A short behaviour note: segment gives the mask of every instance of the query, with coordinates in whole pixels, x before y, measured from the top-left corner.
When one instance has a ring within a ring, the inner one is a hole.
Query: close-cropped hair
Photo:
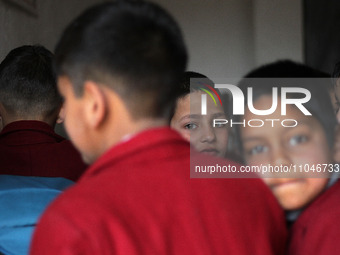
[[[58,91],[56,81],[56,76],[54,66],[54,57],[52,53],[41,45],[24,45],[10,51],[0,65],[0,101],[8,113],[14,116],[23,118],[38,117],[47,117],[59,110],[62,103],[62,99]]]
[[[197,72],[191,71],[186,71],[183,76],[182,78],[180,90],[180,94],[177,98],[182,98],[189,94],[193,92],[199,91],[203,88],[207,88],[205,86],[207,85],[213,88],[215,87],[215,85],[213,81],[209,78],[203,74]],[[229,102],[229,96],[228,94],[224,94],[219,91],[219,89],[214,89],[214,92],[220,97],[222,101],[224,110],[226,115],[228,115],[229,109],[225,106],[228,106]]]
[[[203,74],[197,72],[191,71],[186,71],[183,75],[180,86],[180,93],[179,97],[183,97],[192,92],[199,90],[199,89],[203,84],[207,84],[213,87],[214,87],[214,82],[208,78],[208,77]]]
[[[179,91],[176,102],[180,99],[183,98],[193,92],[200,91],[201,91],[201,88],[206,88],[205,86],[207,85],[213,88],[214,88],[214,82],[209,78],[205,75],[201,73],[192,71],[186,71],[183,75],[180,84]],[[221,99],[223,103],[223,109],[226,115],[228,115],[229,111],[228,107],[224,107],[229,105],[229,95],[227,94],[223,94],[217,89],[215,89],[216,93],[218,94]],[[176,105],[174,105],[174,107],[170,115],[169,121],[172,121],[171,120],[174,115],[176,109]]]
[[[329,90],[329,84],[331,84],[330,75],[305,65],[288,60],[282,60],[262,66],[250,72],[240,81],[239,86],[243,93],[245,98],[247,98],[247,87],[253,87],[253,93],[252,97],[254,102],[259,98],[264,95],[272,96],[272,87],[278,87],[278,96],[280,96],[281,87],[300,87],[309,90],[311,94],[311,99],[307,102],[303,104],[306,108],[320,123],[325,133],[330,148],[332,148],[334,141],[334,131],[337,123],[330,97]],[[301,98],[301,94],[297,93],[288,93],[289,98]],[[260,78],[267,78],[265,79],[258,79]]]
[[[72,22],[65,30],[55,49],[57,73],[70,79],[76,96],[82,96],[84,82],[90,80],[108,87],[117,93],[124,101],[130,113],[135,119],[143,117],[168,117],[171,108],[179,92],[179,85],[187,63],[187,50],[180,29],[175,20],[163,9],[157,5],[146,1],[119,0],[114,2],[103,3],[87,10]]]

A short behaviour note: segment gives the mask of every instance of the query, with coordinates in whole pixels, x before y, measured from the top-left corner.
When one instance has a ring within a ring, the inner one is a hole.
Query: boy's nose
[[[277,148],[274,152],[272,158],[272,164],[275,165],[279,166],[280,165],[285,166],[289,166],[291,163],[291,161],[287,151],[283,148]]]
[[[201,129],[201,138],[200,140],[202,143],[207,142],[211,142],[215,141],[216,137],[214,130],[212,126],[206,126]]]

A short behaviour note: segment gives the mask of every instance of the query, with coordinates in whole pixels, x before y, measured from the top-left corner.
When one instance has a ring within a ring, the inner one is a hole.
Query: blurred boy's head
[[[333,74],[332,72],[333,82],[333,86],[332,91],[334,96],[333,96],[335,104],[336,116],[339,124],[340,122],[340,109],[339,111],[340,105],[340,62],[338,62],[334,67]]]
[[[282,176],[282,172],[263,179],[271,189],[283,208],[287,210],[293,210],[305,207],[325,189],[328,178],[310,178],[308,170],[320,164],[332,164],[332,149],[336,122],[328,90],[324,82],[330,82],[330,79],[318,79],[320,72],[306,66],[289,61],[282,61],[263,66],[247,75],[245,79],[241,81],[240,87],[246,96],[248,87],[253,87],[253,103],[255,109],[269,109],[272,105],[272,88],[277,86],[279,92],[282,87],[300,87],[308,89],[311,94],[311,99],[302,105],[313,115],[304,115],[299,108],[292,104],[286,107],[286,115],[281,114],[281,102],[279,98],[277,110],[269,115],[255,115],[248,110],[245,112],[244,119],[253,119],[262,120],[264,124],[262,127],[252,127],[248,126],[239,128],[239,135],[245,160],[248,165],[259,165],[286,166],[294,169],[294,165],[299,174]],[[296,120],[297,125],[286,122],[286,126],[281,124],[284,119]],[[289,99],[302,97],[297,93],[289,93]],[[282,78],[280,79],[253,79],[251,78]],[[312,79],[286,79],[284,78],[314,78]],[[328,177],[321,174],[320,177]],[[276,121],[267,121],[269,119]],[[289,125],[294,127],[285,127]]]
[[[181,83],[180,94],[176,103],[174,113],[170,122],[171,127],[178,131],[184,138],[190,142],[197,151],[204,153],[222,157],[225,157],[227,152],[228,134],[228,129],[226,125],[213,126],[213,119],[226,119],[226,112],[220,104],[218,98],[215,98],[216,104],[210,96],[207,97],[207,115],[201,115],[201,94],[207,94],[206,90],[211,91],[211,94],[216,97],[211,89],[214,88],[214,83],[204,75],[194,72],[185,72],[184,76]],[[223,104],[227,103],[224,99]],[[221,96],[216,90],[219,96]]]
[[[62,102],[62,99],[57,88],[55,71],[53,67],[53,54],[48,50],[42,46],[37,45],[31,46],[26,45],[13,49],[0,64],[0,115],[4,126],[11,122],[19,120],[36,120],[43,121],[53,126],[55,125]]]
[[[135,133],[144,128],[155,126],[157,120],[160,124],[166,122],[178,93],[179,84],[186,66],[187,58],[186,48],[179,27],[170,15],[157,5],[142,1],[115,1],[115,2],[100,4],[89,9],[82,14],[66,28],[56,48],[56,56],[57,70],[59,77],[59,89],[66,100],[65,105],[66,118],[65,123],[66,128],[72,140],[88,162],[92,162],[111,146],[120,141],[124,135]]]

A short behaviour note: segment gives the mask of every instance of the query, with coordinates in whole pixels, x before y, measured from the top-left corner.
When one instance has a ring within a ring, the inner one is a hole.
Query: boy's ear
[[[107,99],[103,91],[100,86],[96,83],[92,81],[86,81],[84,85],[84,94],[85,104],[84,104],[87,123],[90,126],[94,128],[98,128],[103,122],[104,121],[107,114]]]
[[[60,109],[58,116],[57,123],[59,124],[63,122],[64,122],[65,118],[65,112],[63,104],[62,107]]]

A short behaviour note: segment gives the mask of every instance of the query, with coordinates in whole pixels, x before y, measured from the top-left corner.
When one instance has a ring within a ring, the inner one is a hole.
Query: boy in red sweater
[[[270,109],[273,103],[272,96],[273,87],[277,87],[279,92],[284,87],[299,87],[307,89],[312,97],[302,105],[312,114],[307,116],[293,104],[286,104],[286,114],[282,114],[281,98],[277,100],[278,107],[272,114],[260,116],[252,113],[248,110],[245,112],[244,119],[256,119],[265,123],[262,127],[242,127],[238,129],[244,157],[246,164],[253,166],[284,166],[292,170],[288,172],[269,172],[264,181],[270,188],[282,207],[286,212],[287,221],[291,229],[291,233],[289,249],[289,254],[330,255],[340,254],[340,249],[336,241],[340,233],[339,223],[340,207],[338,202],[340,198],[340,184],[337,180],[340,172],[339,164],[334,164],[333,157],[334,134],[336,121],[327,85],[331,82],[328,75],[304,65],[290,61],[278,61],[261,67],[249,73],[238,87],[246,94],[248,87],[253,87],[253,103],[255,109]],[[303,97],[301,93],[287,93],[287,99],[298,99]],[[286,119],[285,125],[292,125],[292,120],[296,121],[296,125],[289,127],[279,124]],[[275,124],[266,121],[266,119],[275,120]]]
[[[190,179],[190,145],[166,125],[178,92],[178,87],[186,66],[187,54],[180,30],[173,18],[157,5],[142,1],[116,1],[95,6],[86,11],[68,26],[56,48],[57,67],[59,76],[59,89],[65,100],[66,121],[65,126],[71,138],[85,160],[92,165],[77,184],[60,196],[46,212],[38,226],[31,249],[31,254],[66,254],[127,254],[131,255],[144,254],[215,254],[283,254],[286,235],[281,212],[274,198],[262,182],[256,179],[248,180],[220,179],[216,180]]]

